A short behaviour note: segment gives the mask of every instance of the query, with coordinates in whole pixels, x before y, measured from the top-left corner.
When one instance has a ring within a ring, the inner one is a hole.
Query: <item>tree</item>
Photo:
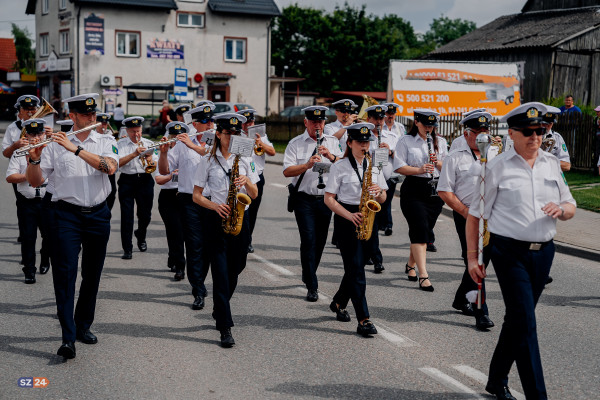
[[[476,24],[471,21],[459,19],[451,19],[442,15],[440,18],[434,19],[430,26],[430,30],[425,34],[423,39],[426,47],[434,46],[431,50],[444,45],[476,29]]]
[[[22,29],[12,22],[12,34],[14,38],[17,58],[17,63],[16,67],[20,72],[30,74],[35,72],[35,52],[32,46],[32,41],[30,37],[30,34],[27,28]]]

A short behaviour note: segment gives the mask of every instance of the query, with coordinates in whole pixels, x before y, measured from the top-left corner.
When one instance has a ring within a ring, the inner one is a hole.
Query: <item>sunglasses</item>
[[[542,127],[539,128],[532,129],[530,128],[510,128],[512,129],[519,132],[523,134],[523,136],[528,137],[532,136],[534,133],[539,136],[543,136],[546,132],[546,128]]]
[[[210,118],[206,118],[204,119],[203,119],[195,121],[196,122],[202,124],[206,124],[211,121],[213,120]]]

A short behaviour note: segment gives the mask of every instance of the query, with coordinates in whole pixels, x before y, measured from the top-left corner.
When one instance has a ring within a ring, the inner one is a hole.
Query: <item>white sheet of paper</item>
[[[386,148],[379,148],[374,151],[373,164],[373,166],[377,167],[381,165],[381,166],[385,166],[388,164],[389,156],[389,150]]]
[[[255,134],[258,133],[263,138],[266,134],[266,124],[258,124],[260,125],[256,125],[248,127],[248,137],[253,139],[255,138]]]
[[[192,119],[192,118],[191,114],[185,113],[183,115],[184,119],[184,123],[189,124],[191,123]]]
[[[254,145],[255,141],[252,139],[239,136],[232,135],[230,138],[230,142],[229,149],[230,153],[235,154],[239,154],[243,157],[251,157],[253,153],[254,149]]]
[[[53,113],[51,113],[42,118],[45,122],[45,126],[53,127],[54,126],[55,114]]]
[[[214,144],[215,136],[215,132],[212,130],[211,130],[203,132],[199,141],[205,143],[206,143],[207,146],[211,146]]]
[[[318,162],[313,165],[312,171],[315,172],[329,173],[331,165],[333,165],[331,163],[319,162]]]

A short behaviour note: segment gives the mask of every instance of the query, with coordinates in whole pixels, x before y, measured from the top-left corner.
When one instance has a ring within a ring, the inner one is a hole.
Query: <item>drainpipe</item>
[[[267,25],[267,41],[266,62],[267,60],[266,67],[267,65],[266,72],[266,94],[265,113],[265,117],[268,117],[269,105],[270,83],[269,78],[270,56],[270,43],[271,21],[273,20],[269,20],[269,22]]]
[[[80,93],[80,21],[81,5],[78,6],[77,21],[77,70],[76,77],[75,77],[77,81],[77,91],[76,95]]]

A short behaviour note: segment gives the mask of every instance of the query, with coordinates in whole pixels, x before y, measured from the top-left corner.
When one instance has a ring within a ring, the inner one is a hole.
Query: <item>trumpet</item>
[[[154,144],[147,147],[148,150],[152,149],[157,148],[163,145],[173,143],[178,141],[179,140],[175,137],[176,138],[172,138],[165,141],[161,141],[154,143]],[[209,130],[201,132],[197,132],[192,134],[188,134],[189,139],[190,138],[207,133],[213,133],[216,131],[213,129],[209,129]]]
[[[148,150],[140,155],[139,158],[141,164],[144,169],[145,173],[150,173],[148,174],[154,173],[157,167],[156,162],[155,162],[151,159],[153,158],[147,159],[147,156],[152,154],[152,152],[148,152]],[[137,144],[138,147],[143,147],[144,145],[142,141],[140,140]]]
[[[50,138],[37,143],[25,146],[15,151],[15,157],[20,157],[28,155],[30,150],[36,148],[46,145],[54,141],[52,138]],[[101,125],[101,123],[97,123],[79,130],[66,133],[67,137],[91,130],[92,130]]]

